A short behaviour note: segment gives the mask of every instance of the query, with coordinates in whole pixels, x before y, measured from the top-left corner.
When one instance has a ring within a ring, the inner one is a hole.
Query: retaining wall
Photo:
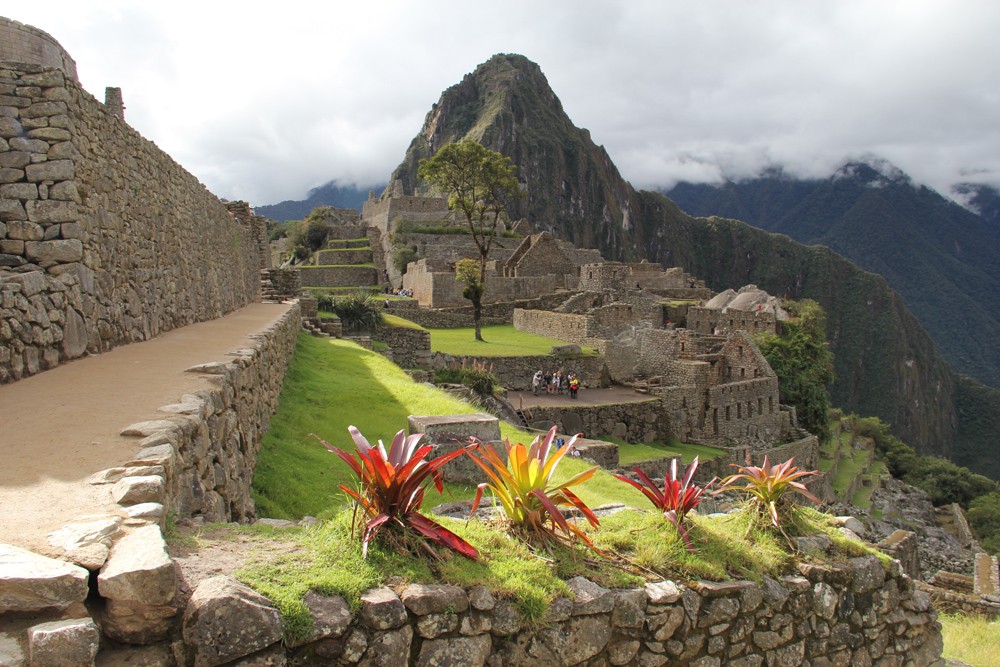
[[[568,434],[583,433],[586,438],[599,438],[603,436],[614,436],[630,442],[642,442],[667,441],[672,434],[669,417],[663,410],[663,403],[657,399],[642,402],[604,405],[577,405],[567,397],[565,406],[551,407],[533,407],[525,414],[530,424],[540,426],[548,422],[559,424],[559,432]]]
[[[379,281],[377,272],[374,267],[356,266],[317,266],[311,267],[305,266],[299,268],[301,285],[305,287],[331,287],[356,286],[360,287],[378,285]]]
[[[163,331],[221,316],[258,299],[260,259],[259,218],[238,219],[192,175],[112,113],[60,69],[7,62],[0,67],[0,381],[12,381],[85,354],[103,351],[117,345],[149,339]]]
[[[413,665],[520,666],[549,665],[733,665],[743,667],[769,665],[872,665],[921,667],[939,663],[942,646],[940,627],[928,593],[917,590],[894,562],[885,568],[875,556],[864,556],[835,566],[800,565],[798,574],[763,581],[695,582],[689,585],[664,580],[633,589],[609,590],[580,577],[567,581],[572,597],[554,599],[541,623],[527,623],[512,601],[494,596],[481,586],[465,590],[457,586],[417,584],[364,592],[358,612],[352,613],[344,600],[311,594],[305,602],[321,619],[307,639],[291,642],[295,649],[273,644],[281,629],[269,613],[267,632],[257,629],[254,644],[227,642],[227,661],[253,653],[250,664]],[[211,609],[207,594],[224,587],[211,579],[199,586],[185,615],[186,649],[198,657],[218,649],[209,640],[225,636],[226,621],[198,614],[199,609]],[[266,605],[266,600],[246,594],[245,613],[262,618],[250,605]]]

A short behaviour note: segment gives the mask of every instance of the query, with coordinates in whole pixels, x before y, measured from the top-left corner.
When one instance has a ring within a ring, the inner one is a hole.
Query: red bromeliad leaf
[[[363,558],[366,558],[368,549],[369,542],[374,538],[382,526],[383,526],[392,519],[388,514],[379,514],[366,523],[362,538],[362,552]]]
[[[472,560],[478,560],[479,554],[477,549],[459,536],[438,523],[418,513],[413,513],[407,517],[406,523],[413,528],[428,538],[449,548]]]

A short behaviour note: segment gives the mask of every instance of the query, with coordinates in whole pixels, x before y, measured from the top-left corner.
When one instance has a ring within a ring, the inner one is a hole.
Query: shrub
[[[818,471],[801,471],[793,465],[794,457],[781,464],[770,465],[769,459],[766,454],[761,467],[730,464],[741,472],[723,478],[718,494],[730,490],[743,490],[748,494],[749,508],[758,520],[767,516],[774,527],[787,537],[783,527],[786,511],[783,502],[788,492],[799,493],[817,504],[822,502],[807,489],[804,484],[795,480],[819,474]]]
[[[383,307],[368,291],[358,290],[346,296],[335,299],[331,306],[331,310],[341,319],[344,330],[349,331],[372,331],[380,329],[384,323]]]
[[[428,479],[432,479],[438,492],[442,492],[443,487],[440,469],[444,464],[465,453],[467,449],[458,449],[429,461],[424,460],[431,450],[430,446],[417,447],[423,434],[405,436],[403,430],[397,432],[387,453],[381,439],[376,447],[372,447],[357,428],[352,425],[348,429],[358,449],[357,458],[315,436],[327,449],[340,457],[350,468],[357,479],[357,489],[341,484],[340,488],[355,501],[354,526],[363,522],[361,536],[363,557],[367,556],[368,544],[385,530],[402,529],[401,541],[396,544],[409,550],[406,537],[414,532],[433,542],[449,548],[473,560],[479,559],[477,550],[465,540],[434,521],[419,513],[424,497]]]
[[[700,504],[702,494],[715,482],[715,478],[703,487],[693,484],[692,479],[698,467],[699,461],[697,455],[679,480],[678,477],[677,458],[672,459],[669,476],[665,477],[663,491],[638,467],[633,469],[641,481],[637,482],[621,475],[614,476],[641,491],[676,529],[690,552],[694,551],[688,531],[683,524],[686,515]]]
[[[461,384],[469,387],[482,396],[497,396],[501,390],[500,379],[493,371],[493,364],[488,365],[484,362],[474,361],[468,366],[465,360],[460,365],[454,361],[447,367],[435,369],[434,383],[446,383]]]
[[[553,482],[552,478],[560,460],[571,451],[578,435],[549,455],[556,432],[556,427],[552,427],[545,436],[537,436],[529,446],[519,443],[512,444],[505,438],[506,462],[492,446],[477,442],[468,455],[486,474],[490,481],[479,484],[473,504],[473,512],[477,509],[486,488],[500,502],[507,520],[514,528],[523,532],[527,538],[569,544],[578,540],[593,548],[593,543],[581,528],[564,518],[558,507],[573,507],[596,528],[600,523],[592,510],[569,489],[591,478],[599,467],[594,466],[560,483]]]
[[[419,255],[414,248],[407,246],[396,246],[392,252],[392,260],[395,267],[401,274],[406,273],[408,264],[419,259]]]

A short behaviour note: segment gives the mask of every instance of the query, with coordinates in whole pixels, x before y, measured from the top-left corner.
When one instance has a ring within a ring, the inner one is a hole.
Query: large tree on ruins
[[[478,276],[459,273],[458,277],[465,286],[462,294],[472,302],[476,340],[481,340],[481,304],[486,285],[486,264],[501,221],[506,219],[508,205],[522,193],[516,175],[516,168],[510,159],[468,138],[445,146],[432,157],[421,161],[418,170],[419,177],[448,196],[450,208],[461,212],[465,218],[472,237],[479,251]]]

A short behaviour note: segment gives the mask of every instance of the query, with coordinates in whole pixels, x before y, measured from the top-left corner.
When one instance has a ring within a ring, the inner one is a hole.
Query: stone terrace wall
[[[836,566],[799,565],[799,574],[761,581],[695,582],[688,586],[670,581],[650,583],[641,588],[611,590],[579,577],[567,581],[572,597],[553,600],[543,624],[526,623],[512,601],[496,597],[480,586],[467,590],[455,586],[418,584],[369,590],[362,595],[360,610],[352,614],[343,598],[311,595],[305,601],[321,618],[312,634],[294,648],[268,647],[281,635],[281,627],[265,601],[245,590],[226,606],[247,619],[268,619],[254,634],[255,642],[216,642],[217,637],[228,637],[216,615],[199,611],[212,609],[211,590],[239,588],[234,581],[227,587],[212,579],[201,584],[184,615],[186,647],[207,664],[210,655],[229,661],[254,653],[252,664],[303,664],[440,665],[527,667],[537,665],[654,665],[759,667],[763,665],[869,665],[922,667],[939,663],[942,646],[940,627],[928,593],[917,591],[895,562],[885,569],[875,556],[864,556]]]
[[[119,119],[59,69],[7,63],[0,67],[0,381],[16,380],[89,352],[99,352],[120,344],[148,339],[163,331],[218,317],[257,299],[259,287],[260,249],[253,226],[263,224],[260,218],[237,221],[224,204],[166,154]]]
[[[372,334],[372,338],[386,343],[392,350],[392,361],[403,368],[410,368],[427,367],[429,363],[431,345],[430,332],[424,329],[393,326],[386,326]]]
[[[208,521],[240,521],[254,518],[254,508],[250,488],[260,446],[276,408],[284,377],[294,351],[301,320],[301,309],[296,303],[274,326],[259,335],[254,347],[237,351],[233,361],[208,363],[187,370],[208,376],[217,387],[211,390],[181,397],[181,402],[161,409],[173,415],[163,420],[132,425],[129,434],[143,437],[134,463],[105,475],[103,479],[116,481],[116,498],[120,504],[129,505],[144,502],[159,502],[179,517],[202,516]],[[133,464],[143,466],[163,466],[163,480],[156,490],[148,490],[148,481],[128,473]]]
[[[661,402],[657,399],[636,403],[601,405],[578,405],[567,397],[566,404],[556,407],[534,407],[530,409],[529,424],[538,428],[548,421],[560,426],[559,432],[568,434],[583,433],[586,438],[600,438],[606,436],[614,436],[633,443],[644,442],[667,441],[672,434],[670,421]]]
[[[474,361],[482,361],[492,366],[495,374],[499,377],[501,386],[508,390],[526,391],[531,389],[531,379],[536,370],[562,370],[576,372],[584,387],[599,387],[604,374],[605,360],[599,357],[561,358],[551,355],[515,357],[464,357],[437,352],[431,354],[427,362],[430,368],[446,367],[454,363],[461,365],[463,361],[468,364]],[[571,402],[567,395],[567,404]]]
[[[516,329],[524,332],[547,336],[579,344],[585,344],[588,339],[593,337],[597,327],[592,316],[537,310],[515,309],[513,315],[513,324]]]

